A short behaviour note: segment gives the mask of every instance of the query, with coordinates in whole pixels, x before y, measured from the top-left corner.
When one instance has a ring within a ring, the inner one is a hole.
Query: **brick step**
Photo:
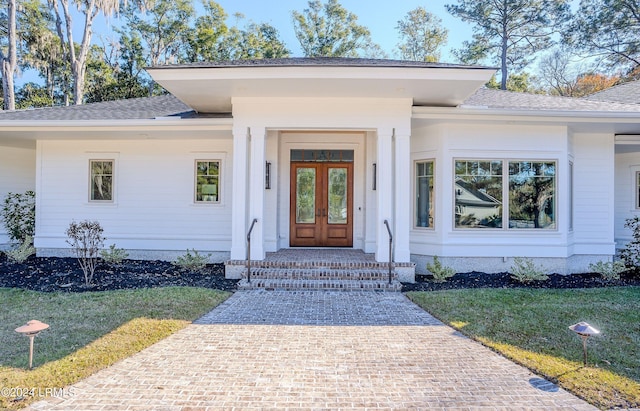
[[[337,281],[341,280],[352,281],[388,281],[388,270],[364,269],[333,269],[324,267],[300,269],[282,268],[251,268],[251,279],[272,279],[295,280],[326,280]],[[397,280],[397,274],[392,271],[392,280]],[[242,272],[242,278],[246,278],[247,274],[246,269]]]
[[[393,280],[390,285],[388,281],[370,280],[335,280],[289,279],[260,279],[252,277],[250,284],[244,277],[238,284],[238,290],[245,290],[258,289],[291,291],[300,290],[323,290],[346,291],[384,291],[397,292],[401,291],[402,285],[399,281]]]
[[[251,265],[252,268],[289,268],[293,269],[316,268],[339,269],[346,269],[350,270],[357,269],[387,269],[389,264],[385,262],[367,261],[320,261],[316,260],[306,261],[280,261],[258,260],[252,260]],[[229,266],[246,266],[246,260],[229,260],[224,263]],[[412,268],[416,265],[413,263],[401,263],[397,262],[392,265],[397,268],[406,267]]]

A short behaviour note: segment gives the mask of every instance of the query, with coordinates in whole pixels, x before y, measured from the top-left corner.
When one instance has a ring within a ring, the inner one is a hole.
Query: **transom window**
[[[220,203],[220,160],[196,160],[196,171],[195,194],[195,202],[200,203]]]
[[[114,160],[90,160],[90,177],[89,200],[93,202],[112,202],[114,197],[113,198],[114,166]]]
[[[556,161],[544,161],[468,160],[455,160],[455,184],[454,188],[455,204],[455,228],[497,228],[520,229],[556,229]],[[503,224],[506,219],[507,225]]]
[[[415,163],[416,181],[415,225],[417,227],[432,228],[434,225],[434,161],[420,161]]]
[[[354,162],[354,150],[327,150],[319,149],[317,150],[313,149],[309,150],[299,149],[295,149],[290,151],[291,157],[291,161],[302,162]]]

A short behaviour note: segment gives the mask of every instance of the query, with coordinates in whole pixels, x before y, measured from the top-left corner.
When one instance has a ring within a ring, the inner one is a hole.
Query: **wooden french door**
[[[353,243],[353,163],[333,162],[291,162],[290,236],[290,246],[325,247],[351,247]]]

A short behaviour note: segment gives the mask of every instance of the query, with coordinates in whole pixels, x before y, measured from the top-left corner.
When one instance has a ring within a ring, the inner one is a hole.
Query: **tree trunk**
[[[502,40],[501,51],[501,90],[506,90],[507,88],[508,73],[507,62],[508,37],[508,35],[506,20],[503,24]]]
[[[16,38],[16,0],[8,0],[7,10],[8,24],[8,33],[7,31],[8,43],[7,54],[5,57],[0,50],[0,57],[2,61],[3,93],[5,110],[15,110],[15,96],[14,77],[17,65]]]

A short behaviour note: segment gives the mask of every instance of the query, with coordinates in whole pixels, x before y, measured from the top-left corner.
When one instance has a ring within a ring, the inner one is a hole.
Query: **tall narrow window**
[[[455,228],[502,228],[503,190],[503,178],[502,174],[503,164],[501,160],[456,160],[455,165],[455,181],[454,186],[455,208]]]
[[[510,161],[509,166],[509,228],[524,229],[555,229],[556,225],[555,206],[556,199],[555,188],[556,163],[552,161]]]
[[[636,209],[640,209],[640,171],[639,171],[635,173],[635,196],[636,200],[635,203],[635,207]]]
[[[573,184],[574,176],[574,166],[573,162],[569,162],[569,229],[570,231],[574,229],[574,210],[573,212],[574,204]]]
[[[416,190],[415,223],[416,227],[432,228],[434,225],[434,161],[422,161],[416,163]]]
[[[195,199],[197,203],[220,203],[220,161],[216,160],[196,160],[196,176]]]
[[[114,163],[114,160],[90,160],[90,192],[89,197],[90,201],[101,202],[113,202]]]

